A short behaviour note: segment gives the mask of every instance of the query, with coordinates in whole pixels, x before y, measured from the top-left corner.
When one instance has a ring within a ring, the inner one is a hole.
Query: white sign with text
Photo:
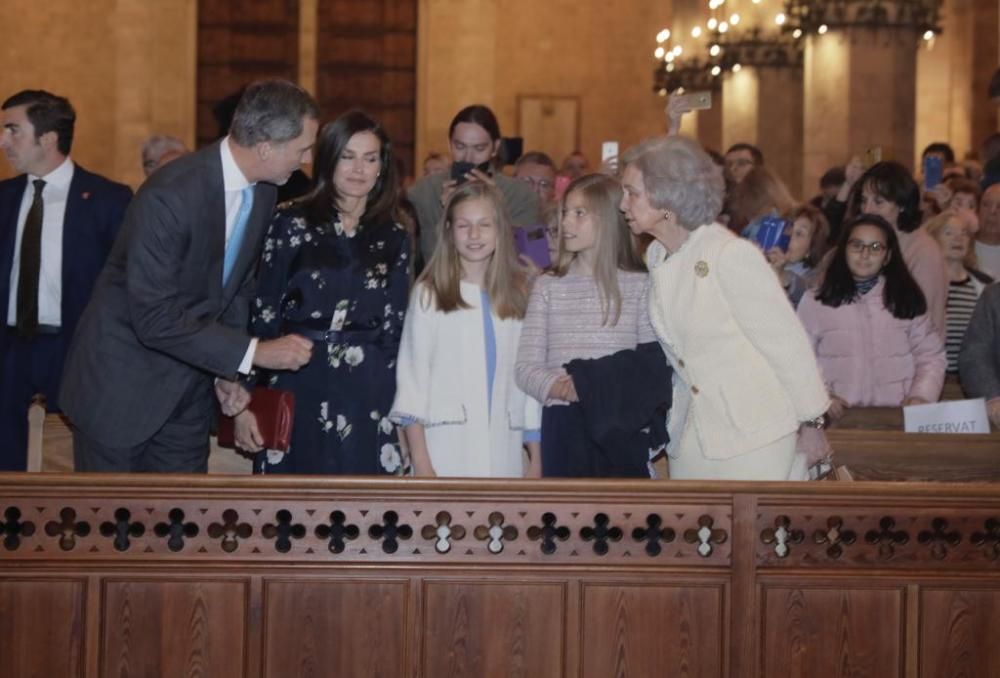
[[[987,434],[991,431],[984,398],[952,401],[944,401],[937,403],[904,407],[904,430],[908,433],[974,433]]]

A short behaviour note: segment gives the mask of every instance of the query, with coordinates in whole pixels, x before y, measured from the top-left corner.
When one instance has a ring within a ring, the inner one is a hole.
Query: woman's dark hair
[[[865,172],[855,184],[850,194],[847,217],[854,218],[861,214],[861,200],[863,187],[867,186],[879,196],[894,203],[900,211],[897,223],[899,230],[908,233],[916,230],[920,226],[922,219],[920,208],[920,190],[911,173],[902,164],[892,161],[884,161],[875,164]]]
[[[871,214],[862,214],[844,225],[827,272],[817,294],[817,299],[826,306],[835,307],[854,302],[858,297],[856,282],[847,264],[846,250],[854,229],[858,226],[871,226],[881,230],[888,246],[888,258],[880,273],[885,279],[883,299],[885,306],[893,316],[899,319],[912,319],[927,312],[925,296],[912,276],[903,258],[896,232],[884,218]]]
[[[479,104],[475,104],[466,107],[459,111],[453,119],[449,127],[449,139],[451,138],[458,124],[463,123],[472,123],[478,125],[487,131],[492,141],[495,142],[501,138],[499,124],[495,115],[489,107]]]
[[[393,222],[393,215],[399,190],[391,142],[382,125],[362,111],[352,110],[342,115],[332,122],[325,124],[319,133],[314,158],[312,186],[310,192],[299,200],[307,221],[312,224],[325,224],[333,220],[341,198],[333,181],[335,168],[350,139],[356,134],[369,131],[379,139],[381,168],[379,175],[369,194],[361,220],[362,224],[376,226]]]

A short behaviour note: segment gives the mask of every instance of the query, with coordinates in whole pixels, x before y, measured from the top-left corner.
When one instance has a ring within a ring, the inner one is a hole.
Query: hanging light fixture
[[[786,30],[800,29],[806,33],[821,33],[820,29],[824,27],[828,30],[841,30],[858,28],[899,33],[906,32],[921,36],[928,41],[941,32],[940,15],[943,0],[785,0],[785,14],[788,20],[783,24]]]

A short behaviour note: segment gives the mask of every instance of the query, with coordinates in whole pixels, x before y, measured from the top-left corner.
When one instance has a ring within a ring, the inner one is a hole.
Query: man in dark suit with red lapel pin
[[[61,403],[73,425],[75,466],[78,471],[206,472],[210,431],[217,396],[225,414],[234,414],[247,406],[250,395],[236,380],[255,365],[271,369],[297,369],[310,360],[312,342],[295,334],[261,342],[248,336],[247,325],[258,257],[275,202],[276,188],[309,159],[318,128],[316,103],[308,93],[288,81],[268,80],[249,85],[238,106],[228,137],[159,168],[140,188],[127,211],[123,225],[71,345],[62,384]]]
[[[2,103],[3,132],[0,145],[19,176],[0,183],[0,368],[0,470],[25,470],[28,432],[27,413],[33,395],[44,394],[49,411],[58,411],[59,383],[68,344],[118,232],[132,193],[129,188],[85,170],[70,158],[76,116],[69,100],[44,91],[27,89],[12,96]]]

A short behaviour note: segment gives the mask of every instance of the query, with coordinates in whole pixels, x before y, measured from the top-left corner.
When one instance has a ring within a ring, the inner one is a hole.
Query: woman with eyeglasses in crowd
[[[861,214],[873,214],[882,217],[893,229],[906,267],[923,294],[932,327],[942,338],[946,335],[946,304],[948,288],[948,276],[942,251],[937,242],[920,227],[922,222],[920,189],[909,170],[897,162],[885,161],[874,164],[860,177],[849,199],[848,217],[852,219]]]
[[[816,292],[805,294],[798,308],[798,315],[811,341],[832,401],[828,414],[836,420],[850,407],[897,406],[937,402],[943,385],[946,361],[942,337],[932,327],[924,295],[906,266],[895,229],[882,216],[864,214],[845,224],[822,284]]]

